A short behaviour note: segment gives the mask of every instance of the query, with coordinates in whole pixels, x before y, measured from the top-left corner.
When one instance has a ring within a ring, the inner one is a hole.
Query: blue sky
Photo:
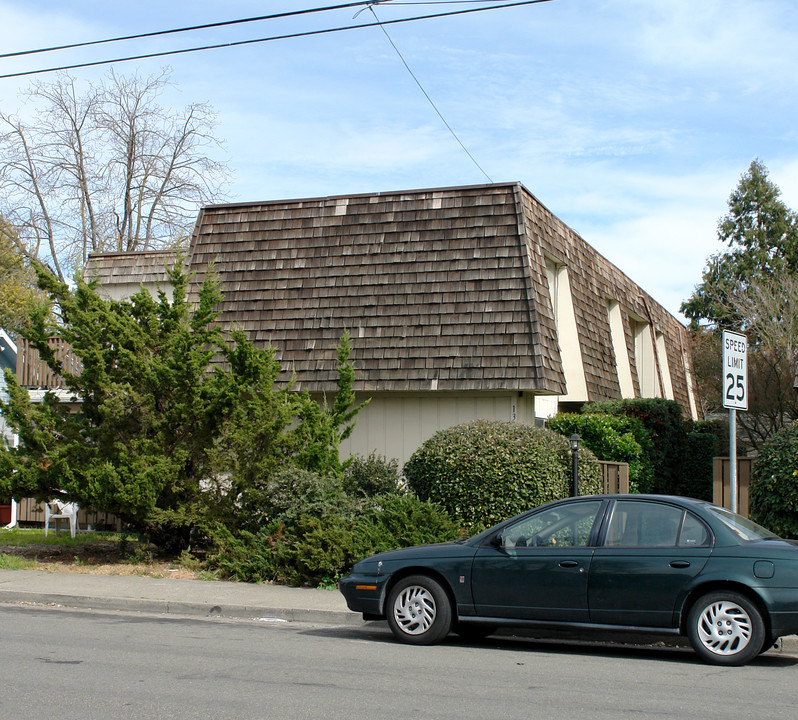
[[[457,135],[493,181],[521,181],[546,206],[674,313],[699,281],[707,256],[721,249],[715,227],[739,178],[756,156],[767,165],[787,204],[798,210],[798,4],[793,0],[556,0],[541,4],[391,26],[386,28],[406,60]],[[229,200],[247,201],[470,184],[488,182],[436,115],[378,27],[121,64],[117,73],[150,75],[169,65],[175,87],[163,100],[175,107],[206,101],[216,110],[224,158],[232,169]],[[105,0],[0,0],[0,49],[7,52],[333,4],[309,0],[254,2],[163,2],[109,3]],[[0,73],[373,21],[371,13],[348,10],[72,51],[65,54],[0,60]],[[466,6],[460,5],[408,5],[390,0],[375,7],[381,21]],[[0,106],[6,112],[30,112],[19,104],[18,93],[32,78],[0,79]],[[105,69],[73,70],[78,79],[97,79]]]

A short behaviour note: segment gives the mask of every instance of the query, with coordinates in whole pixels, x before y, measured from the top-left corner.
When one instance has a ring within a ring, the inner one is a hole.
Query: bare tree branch
[[[0,212],[19,229],[26,253],[54,266],[60,278],[83,267],[90,252],[169,248],[187,237],[200,205],[221,199],[221,186],[227,175],[226,167],[209,156],[221,145],[214,135],[215,117],[206,105],[192,104],[180,111],[164,108],[159,101],[170,84],[168,71],[147,78],[118,76],[111,71],[104,82],[88,85],[81,93],[72,77],[63,74],[50,84],[35,83],[28,92],[26,109],[32,109],[34,120],[28,122],[0,113],[0,122],[7,130],[0,134]]]

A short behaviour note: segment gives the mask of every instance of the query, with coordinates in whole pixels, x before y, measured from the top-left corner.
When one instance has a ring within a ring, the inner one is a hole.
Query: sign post
[[[730,461],[730,496],[732,512],[738,512],[737,465],[736,434],[736,410],[748,410],[747,381],[747,337],[739,333],[724,330],[722,334],[723,352],[723,407],[729,408],[730,445],[729,449]]]

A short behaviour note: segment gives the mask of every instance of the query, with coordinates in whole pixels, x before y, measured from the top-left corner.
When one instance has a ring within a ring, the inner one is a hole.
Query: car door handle
[[[576,567],[579,565],[578,561],[572,560],[564,560],[559,563],[559,567],[566,568],[571,568]]]
[[[686,568],[690,566],[690,562],[685,560],[679,560],[675,561],[671,561],[670,566],[674,568]]]

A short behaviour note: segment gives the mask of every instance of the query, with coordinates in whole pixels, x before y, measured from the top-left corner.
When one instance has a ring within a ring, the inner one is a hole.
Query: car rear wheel
[[[437,643],[447,636],[452,626],[452,612],[450,602],[446,592],[438,582],[428,576],[414,575],[400,580],[389,593],[386,610],[386,614],[389,626],[396,638],[404,643],[426,645]]]
[[[718,591],[702,596],[693,606],[688,616],[687,634],[693,648],[705,661],[720,665],[743,665],[758,655],[763,648],[766,636],[765,625],[761,614],[753,602],[741,594],[731,591]]]

